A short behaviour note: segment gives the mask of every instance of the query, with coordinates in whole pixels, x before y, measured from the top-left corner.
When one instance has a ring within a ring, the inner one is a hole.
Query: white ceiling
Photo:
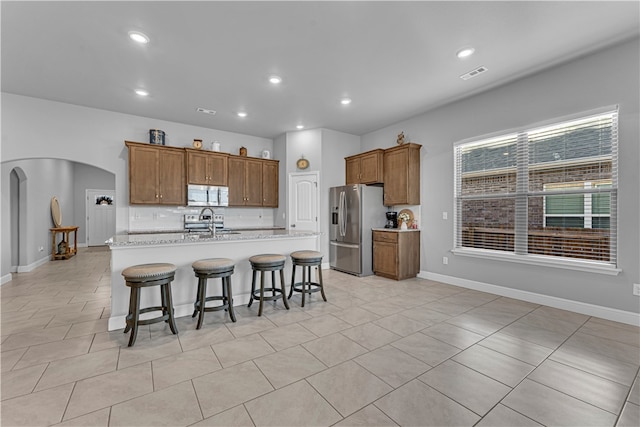
[[[270,138],[295,129],[300,122],[308,128],[322,127],[360,135],[424,112],[435,107],[471,95],[639,34],[639,2],[626,2],[518,2],[203,2],[1,2],[1,91],[193,125]],[[152,40],[146,47],[135,44],[126,36],[129,30],[141,30]],[[456,59],[455,52],[466,45],[476,48],[476,54],[464,60]],[[466,82],[458,76],[484,65],[488,71]],[[271,86],[266,79],[273,73],[285,79],[279,87]],[[198,106],[218,111],[215,117],[196,112]],[[132,90],[142,87],[151,93],[147,98],[138,97]],[[350,106],[342,106],[338,100],[346,95],[354,100]],[[241,120],[234,114],[243,109],[249,116]]]

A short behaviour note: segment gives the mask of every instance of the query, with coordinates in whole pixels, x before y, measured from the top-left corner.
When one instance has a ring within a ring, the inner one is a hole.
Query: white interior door
[[[105,241],[115,234],[115,219],[116,215],[115,206],[115,192],[112,190],[86,190],[86,214],[87,212],[86,240],[87,246],[100,246],[105,244]],[[111,198],[113,204],[98,204],[97,202],[102,196]]]
[[[318,172],[310,172],[306,173],[289,173],[289,228],[293,230],[306,230],[319,232],[319,176]]]

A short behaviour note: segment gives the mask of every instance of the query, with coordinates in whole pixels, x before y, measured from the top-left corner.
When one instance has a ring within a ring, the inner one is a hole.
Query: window
[[[469,249],[482,253],[507,252],[517,257],[540,255],[547,257],[579,259],[616,266],[617,158],[617,110],[542,127],[524,130],[488,139],[461,143],[455,146],[455,200],[456,204],[455,249]]]
[[[561,194],[544,197],[544,227],[596,228],[610,228],[610,198],[608,194],[597,193],[593,194],[588,193],[584,194]],[[599,189],[605,188],[611,189],[611,180],[597,182],[586,182],[551,184],[544,184],[544,191],[570,190],[588,190],[592,188]]]

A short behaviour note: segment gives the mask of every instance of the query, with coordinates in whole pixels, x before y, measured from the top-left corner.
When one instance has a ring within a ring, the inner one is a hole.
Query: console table
[[[51,260],[67,259],[75,255],[77,251],[77,234],[78,226],[68,226],[66,227],[58,227],[50,228],[52,240],[51,249]],[[62,253],[57,253],[57,246],[56,242],[58,233],[63,234],[62,238],[66,243],[66,250]],[[73,246],[71,246],[70,241],[70,234],[73,233]]]

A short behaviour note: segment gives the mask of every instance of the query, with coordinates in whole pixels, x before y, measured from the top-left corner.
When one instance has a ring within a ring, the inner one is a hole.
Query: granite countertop
[[[179,244],[203,242],[211,243],[263,239],[273,239],[318,236],[320,233],[309,231],[294,231],[276,228],[272,229],[266,229],[263,228],[255,230],[235,231],[219,232],[212,236],[208,233],[159,233],[137,234],[128,234],[116,235],[105,242],[111,247],[149,246],[158,245]]]
[[[400,229],[384,228],[372,228],[373,231],[393,232],[411,232],[420,231],[420,229],[409,229],[411,228],[404,230]]]
[[[190,233],[182,229],[172,229],[167,230],[137,230],[128,232],[129,235],[154,234],[172,234],[181,233],[186,234]],[[249,226],[245,227],[240,227],[224,228],[225,231],[247,231],[270,230],[283,230],[286,228],[282,226],[274,226],[270,227],[262,226]],[[193,231],[191,234],[199,232]]]

